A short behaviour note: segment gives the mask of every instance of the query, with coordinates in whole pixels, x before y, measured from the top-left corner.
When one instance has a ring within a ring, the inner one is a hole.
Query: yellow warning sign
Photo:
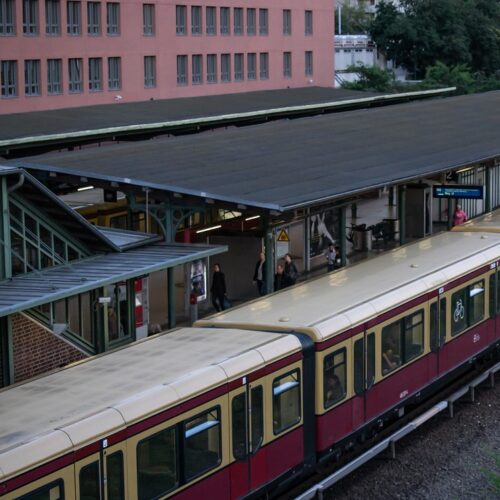
[[[281,229],[281,230],[278,236],[277,241],[286,242],[290,242],[289,237],[285,229]]]

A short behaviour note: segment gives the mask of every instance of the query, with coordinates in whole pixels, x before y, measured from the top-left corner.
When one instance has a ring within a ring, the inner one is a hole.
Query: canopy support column
[[[265,216],[263,218],[263,224],[265,244],[265,250],[264,248],[265,258],[266,281],[265,283],[266,293],[272,293],[274,290],[274,263],[273,246],[274,240],[272,228],[270,226],[269,221],[269,217]]]
[[[406,185],[398,186],[398,216],[400,223],[399,242],[402,246],[406,241]]]
[[[11,322],[9,317],[0,317],[0,359],[2,382],[3,382],[0,387],[4,387],[14,383],[14,374],[13,351],[13,344],[12,337]]]
[[[347,211],[346,206],[341,206],[339,210],[340,222],[340,226],[339,230],[340,234],[340,242],[341,266],[345,266],[347,261],[346,256],[347,249],[346,240],[346,225]]]
[[[0,179],[0,207],[1,211],[0,220],[0,280],[9,279],[12,275],[11,252],[10,230],[9,211],[8,193],[7,184],[7,177],[5,176]]]

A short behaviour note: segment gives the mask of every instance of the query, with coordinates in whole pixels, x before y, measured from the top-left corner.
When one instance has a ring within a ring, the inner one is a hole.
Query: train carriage
[[[496,233],[441,233],[355,265],[321,277],[198,322],[199,326],[218,328],[235,327],[269,331],[298,332],[308,335],[315,344],[316,395],[315,404],[317,451],[319,459],[341,454],[355,442],[373,434],[386,422],[403,415],[406,410],[469,367],[471,362],[482,357],[497,356],[500,342],[499,287],[500,235]]]

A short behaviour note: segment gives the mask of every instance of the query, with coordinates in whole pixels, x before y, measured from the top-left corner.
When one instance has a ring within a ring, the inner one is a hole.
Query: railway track
[[[394,424],[388,427],[374,438],[365,442],[355,455],[347,456],[341,463],[329,463],[322,466],[316,474],[298,486],[281,495],[281,499],[307,500],[316,498],[321,500],[329,495],[325,493],[341,480],[375,457],[387,457],[396,458],[397,448],[397,443],[402,439],[436,416],[444,413],[453,418],[455,411],[455,403],[466,397],[474,403],[477,387],[487,384],[494,388],[496,376],[500,375],[500,362],[481,371],[472,370],[442,390],[416,409],[410,412]]]

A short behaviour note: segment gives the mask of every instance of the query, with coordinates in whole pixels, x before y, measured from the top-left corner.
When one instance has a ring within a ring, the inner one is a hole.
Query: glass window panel
[[[64,324],[67,323],[66,301],[67,300],[63,299],[62,300],[52,303],[54,304],[53,308],[54,312],[54,322],[56,323],[60,323]]]
[[[176,428],[169,428],[153,435],[139,442],[137,446],[137,473],[138,495],[139,500],[148,500],[161,496],[178,485],[177,449]]]
[[[79,477],[79,498],[83,500],[97,499],[100,498],[99,469],[99,462],[95,461],[90,464],[85,466],[80,470]]]
[[[256,54],[254,53],[251,53],[247,54],[247,79],[250,80],[255,80],[256,78]]]
[[[144,56],[144,84],[145,88],[154,88],[156,85],[156,56]]]
[[[2,60],[1,63],[1,97],[15,97],[18,95],[17,76],[17,61]]]
[[[23,33],[26,35],[34,35],[38,34],[38,0],[23,0]]]
[[[232,442],[233,456],[237,459],[243,459],[247,453],[247,438],[246,434],[247,424],[246,393],[242,393],[232,399]]]
[[[47,93],[53,95],[62,93],[62,59],[47,59]]]
[[[299,422],[301,418],[300,402],[300,373],[298,369],[293,372],[278,378],[273,381],[273,429],[275,434],[279,433],[294,425]]]
[[[81,93],[83,89],[83,60],[79,58],[70,58],[68,61],[69,83],[69,93]]]
[[[398,321],[387,326],[382,329],[382,374],[384,375],[392,371],[401,365],[401,341],[400,322]]]
[[[2,0],[0,3],[0,36],[12,36],[16,34],[15,23],[15,0]]]
[[[435,350],[439,345],[439,325],[438,306],[438,302],[433,302],[430,306],[430,346],[431,350]]]
[[[237,35],[243,35],[243,8],[239,8],[237,7],[233,9],[234,25],[234,34]]]
[[[117,2],[111,2],[106,4],[107,28],[107,35],[119,35],[120,31],[120,4]]]
[[[305,10],[305,36],[309,36],[313,34],[313,11],[309,10]]]
[[[252,444],[252,451],[255,451],[262,444],[264,431],[263,402],[263,391],[262,386],[259,386],[251,389],[251,422]]]
[[[176,8],[176,35],[187,35],[187,6],[177,5]]]
[[[40,86],[40,60],[25,60],[25,95],[30,96],[36,96],[40,95],[41,91]]]
[[[220,34],[223,35],[229,35],[230,33],[230,9],[227,7],[221,7],[220,10]]]
[[[283,12],[283,34],[286,35],[291,35],[292,28],[291,21],[292,23],[291,18],[292,14],[290,9],[284,9]]]
[[[208,54],[207,57],[207,82],[210,83],[216,83],[217,81],[217,55],[215,54]]]
[[[93,344],[94,340],[93,336],[92,319],[92,303],[90,293],[85,293],[80,295],[80,305],[81,309],[80,312],[82,320],[82,327],[81,334],[82,338],[88,342],[88,343]]]
[[[88,31],[88,35],[99,35],[101,31],[101,22],[100,18],[101,12],[100,13],[101,7],[101,2],[87,2],[87,9]]]
[[[268,33],[268,9],[264,9],[263,8],[259,9],[259,34],[262,35],[267,35]]]
[[[106,460],[107,474],[107,490],[108,500],[125,500],[124,485],[123,453],[120,450],[107,456]]]
[[[469,292],[468,313],[468,322],[469,326],[476,323],[480,321],[484,318],[485,300],[485,286],[484,280],[482,280],[468,287]]]
[[[443,298],[440,299],[440,341],[442,345],[445,341],[446,335],[447,321],[446,317],[447,305],[447,299],[443,297]]]
[[[67,33],[70,35],[81,35],[81,1],[76,1],[68,0],[67,5]]]
[[[248,8],[247,11],[247,35],[252,36],[256,35],[256,9],[254,8]]]
[[[424,316],[423,311],[418,311],[418,312],[404,318],[404,332],[405,350],[404,363],[418,356],[423,352],[424,344]]]
[[[467,302],[467,288],[464,288],[452,294],[451,305],[451,332],[452,336],[456,335],[462,331],[466,329],[467,325],[466,306]]]
[[[203,82],[202,73],[202,66],[203,64],[202,59],[202,55],[193,55],[192,58],[192,83],[195,84],[200,84]]]
[[[206,7],[206,34],[209,35],[216,35],[217,30],[216,23],[216,7],[214,7],[208,6],[210,7]]]
[[[367,366],[366,385],[369,389],[373,384],[375,380],[375,333],[370,333],[367,337]]]
[[[244,78],[244,55],[240,53],[241,54],[235,54],[234,57],[234,77],[235,81],[242,81]]]
[[[24,262],[25,258],[24,253],[24,246],[22,237],[17,233],[11,230],[11,254],[12,274],[14,275],[23,274],[25,271],[25,266]]]
[[[202,10],[201,6],[192,6],[191,9],[191,31],[193,35],[201,35],[202,33]]]
[[[121,57],[108,57],[108,86],[109,90],[121,90]]]
[[[150,36],[154,35],[155,27],[155,4],[143,4],[143,35]]]
[[[184,467],[186,479],[188,481],[215,467],[220,463],[221,457],[221,446],[220,439],[221,437],[219,409],[214,409],[185,422],[184,426],[185,432]]]
[[[69,329],[75,334],[79,336],[81,335],[80,320],[80,315],[79,296],[73,296],[68,299],[68,313],[69,319],[68,323],[69,325]]]
[[[354,344],[354,349],[353,353],[354,357],[353,366],[354,364],[354,390],[357,395],[363,394],[364,388],[364,339],[362,338],[357,340]]]
[[[46,34],[52,35],[56,35],[60,34],[60,5],[59,0],[45,0],[46,26]]]
[[[64,484],[63,480],[54,481],[20,497],[16,500],[64,500]]]
[[[39,256],[38,248],[34,246],[29,243],[26,243],[26,261],[28,268],[27,267],[27,272],[31,272],[35,269],[39,269],[39,264],[38,260]]]
[[[54,235],[54,250],[56,254],[62,261],[66,261],[66,245],[61,239]]]
[[[324,362],[324,378],[323,382],[324,404],[324,409],[328,408],[345,397],[346,393],[346,349],[343,348],[325,357]]]

